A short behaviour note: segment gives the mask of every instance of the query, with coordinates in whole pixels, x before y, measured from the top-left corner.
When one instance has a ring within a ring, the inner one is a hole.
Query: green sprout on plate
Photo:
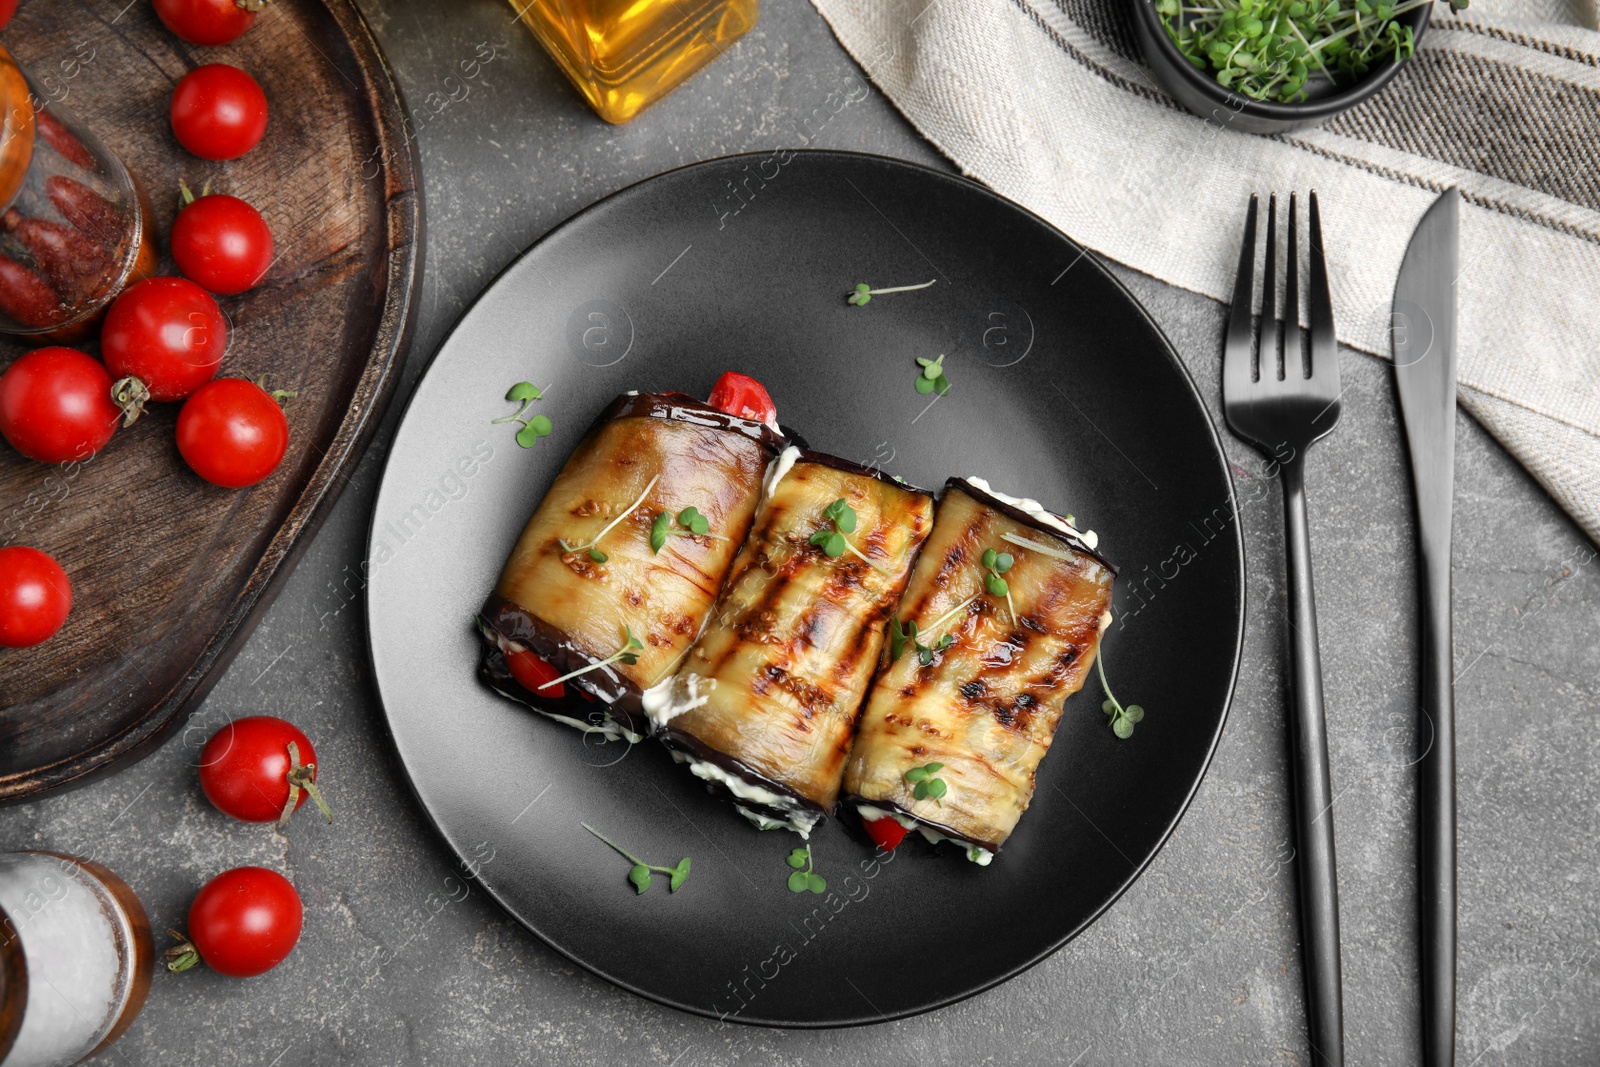
[[[947,794],[948,788],[944,780],[935,776],[945,765],[939,762],[931,762],[924,765],[908,769],[903,776],[906,781],[913,784],[913,796],[916,800],[933,799],[942,806],[941,798]]]
[[[627,859],[633,864],[628,875],[629,880],[634,886],[638,895],[646,892],[653,880],[652,871],[670,876],[669,891],[676,892],[686,881],[689,875],[691,866],[691,857],[684,857],[677,866],[672,868],[648,864],[633,855],[586,823],[579,823],[583,828]]]
[[[936,391],[940,397],[946,395],[950,392],[950,382],[944,371],[943,362],[946,356],[942,353],[934,359],[918,357],[916,361],[921,369],[915,383],[916,391],[923,396]]]
[[[810,843],[802,848],[797,847],[791,851],[786,861],[789,867],[793,869],[787,880],[787,888],[794,893],[810,892],[814,894],[822,894],[827,888],[825,880],[813,871],[813,859]]]
[[[858,283],[847,298],[847,303],[856,306],[865,306],[873,296],[893,293],[914,291],[927,288],[935,284],[937,279],[922,284],[878,289],[871,288],[867,283]]]
[[[1116,700],[1107,683],[1103,665],[1104,656],[1103,649],[1096,655],[1096,663],[1103,689],[1107,698],[1102,705],[1102,711],[1107,714],[1113,733],[1120,739],[1126,739],[1132,736],[1135,725],[1144,719],[1144,709],[1136,703],[1124,706]]]
[[[505,397],[506,401],[517,402],[521,405],[515,413],[491,420],[491,424],[500,424],[515,421],[520,423],[521,427],[514,438],[520,447],[530,449],[539,438],[549,435],[552,431],[551,419],[541,414],[528,418],[523,417],[533,402],[544,398],[542,391],[530,382],[519,382],[509,389]]]

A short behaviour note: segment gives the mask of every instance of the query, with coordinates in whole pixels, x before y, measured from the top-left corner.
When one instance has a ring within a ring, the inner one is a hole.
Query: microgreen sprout
[[[924,644],[919,639],[918,624],[913,620],[902,621],[896,616],[891,618],[889,633],[890,645],[890,663],[898,660],[908,643],[916,649],[919,663],[924,666],[931,665],[936,654],[945,650],[955,642],[955,636],[946,633],[934,643]]]
[[[669,536],[700,536],[721,537],[709,533],[710,521],[695,508],[691,506],[680,511],[676,517],[676,529],[671,513],[664,511],[658,514],[652,526],[650,537],[651,553],[658,553],[665,544]]]
[[[552,431],[552,422],[546,415],[536,415],[530,418],[523,417],[534,401],[543,399],[543,392],[530,382],[518,382],[506,392],[505,400],[521,403],[520,407],[515,413],[491,420],[491,425],[515,421],[521,424],[515,438],[520,447],[529,448],[541,437],[549,435]]]
[[[628,626],[624,625],[625,641],[621,647],[607,658],[553,679],[538,686],[536,690],[543,690],[594,670],[608,666],[613,663],[620,662],[629,665],[637,664],[637,653],[644,650],[644,645],[632,632]]]
[[[1010,592],[1008,581],[1000,576],[1010,570],[1014,563],[1014,557],[1008,552],[998,552],[993,548],[987,548],[980,559],[985,572],[985,588],[992,596],[1005,596],[1013,623],[1018,618]]]
[[[945,766],[939,762],[931,762],[922,766],[909,768],[904,774],[904,779],[913,785],[912,795],[917,800],[923,800],[931,797],[942,807],[942,797],[947,794],[947,783],[942,779],[934,776]]]
[[[653,880],[652,871],[670,876],[669,891],[676,892],[686,881],[690,873],[691,863],[690,857],[684,857],[677,866],[672,868],[648,864],[639,859],[586,823],[579,823],[584,829],[630,861],[633,865],[628,874],[629,881],[633,884],[638,894],[643,894],[649,887]]]
[[[810,892],[814,894],[820,894],[826,891],[826,882],[821,876],[813,872],[813,858],[810,844],[802,848],[798,847],[792,850],[786,861],[789,867],[793,869],[787,880],[788,889],[794,893]]]
[[[1103,665],[1104,657],[1103,649],[1097,654],[1096,663],[1103,689],[1107,697],[1102,706],[1102,711],[1107,714],[1114,734],[1121,739],[1126,739],[1132,736],[1135,725],[1144,719],[1144,709],[1136,703],[1124,706],[1116,700],[1107,683]]]
[[[872,296],[893,293],[914,291],[927,288],[935,284],[937,279],[922,284],[878,289],[871,288],[867,283],[859,283],[854,287],[854,291],[847,297],[847,302],[852,305],[863,306],[870,302]]]
[[[830,527],[817,530],[811,536],[808,543],[819,548],[830,558],[837,559],[848,551],[867,563],[872,568],[884,574],[888,572],[860,551],[846,536],[857,529],[857,514],[844,498],[838,498],[824,510],[824,515]]]
[[[950,390],[950,383],[944,371],[943,362],[945,355],[941,354],[934,359],[918,357],[916,361],[920,368],[915,384],[916,391],[923,396],[936,391],[941,396],[947,395]]]
[[[956,640],[952,634],[945,634],[937,640],[924,643],[922,639],[938,632],[943,625],[957,615],[963,613],[978,596],[973,595],[948,611],[927,627],[920,629],[914,620],[901,621],[898,616],[892,617],[889,632],[891,663],[897,661],[909,642],[916,650],[920,664],[924,666],[931,665],[936,654],[949,648]]]
[[[563,555],[570,555],[580,553],[587,553],[591,559],[598,563],[606,563],[609,557],[596,547],[599,541],[630,514],[642,505],[651,490],[659,479],[659,474],[652,478],[638,498],[625,510],[617,516],[588,541],[580,544],[570,544],[563,539],[557,539]]]

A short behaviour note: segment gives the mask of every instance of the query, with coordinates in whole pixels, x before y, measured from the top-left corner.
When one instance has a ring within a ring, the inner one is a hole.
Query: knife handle
[[[1280,468],[1286,513],[1286,551],[1291,630],[1290,668],[1290,721],[1299,907],[1312,1063],[1318,1067],[1343,1067],[1342,994],[1337,882],[1331,783],[1304,480],[1304,452]]]
[[[1424,1067],[1452,1067],[1454,1060],[1457,936],[1455,724],[1449,535],[1442,540],[1421,536],[1420,601],[1421,700],[1417,742],[1425,747],[1419,761],[1419,893]]]

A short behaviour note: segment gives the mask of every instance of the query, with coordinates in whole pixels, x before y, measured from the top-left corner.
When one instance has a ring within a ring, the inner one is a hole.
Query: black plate
[[[458,325],[416,391],[394,444],[376,506],[367,576],[371,657],[391,731],[418,797],[448,842],[510,913],[562,954],[621,987],[686,1011],[772,1026],[836,1026],[891,1019],[947,1004],[1014,976],[1082,931],[1129,885],[1165,840],[1196,790],[1220,734],[1237,670],[1243,619],[1243,562],[1230,479],[1215,430],[1175,352],[1137,302],[1083,250],[1035,216],[971,182],[877,156],[788,152],[721,159],[666,173],[617,193],[561,225],[503,273]],[[1098,680],[1070,700],[1030,811],[988,869],[910,838],[885,865],[846,820],[831,820],[812,837],[827,896],[787,892],[785,856],[799,839],[783,831],[757,832],[651,743],[603,745],[487,692],[473,677],[478,650],[470,622],[527,517],[591,420],[617,392],[679,390],[702,396],[729,367],[764,380],[784,420],[818,447],[936,487],[950,474],[985,474],[996,487],[1074,512],[1122,569],[1106,660],[1117,695],[1148,710],[1133,740],[1117,741],[1101,713]],[[525,378],[544,388],[554,433],[523,451],[493,418],[513,410],[500,397]],[[652,863],[694,858],[689,883],[670,895],[663,877],[642,897],[627,883],[627,864],[579,825],[588,822]],[[915,391],[916,357],[943,353],[952,392],[935,403]],[[935,287],[846,305],[853,284],[906,285],[937,278]]]

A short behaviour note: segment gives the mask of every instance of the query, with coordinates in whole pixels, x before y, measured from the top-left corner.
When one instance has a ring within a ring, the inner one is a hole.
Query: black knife
[[[1451,1067],[1454,1062],[1456,979],[1456,798],[1451,593],[1451,537],[1457,368],[1457,310],[1455,284],[1459,268],[1460,191],[1451,188],[1428,209],[1414,233],[1397,278],[1393,302],[1392,341],[1399,406],[1407,440],[1416,498],[1419,551],[1421,702],[1418,722],[1419,770],[1419,881],[1423,1054],[1423,1067]]]

